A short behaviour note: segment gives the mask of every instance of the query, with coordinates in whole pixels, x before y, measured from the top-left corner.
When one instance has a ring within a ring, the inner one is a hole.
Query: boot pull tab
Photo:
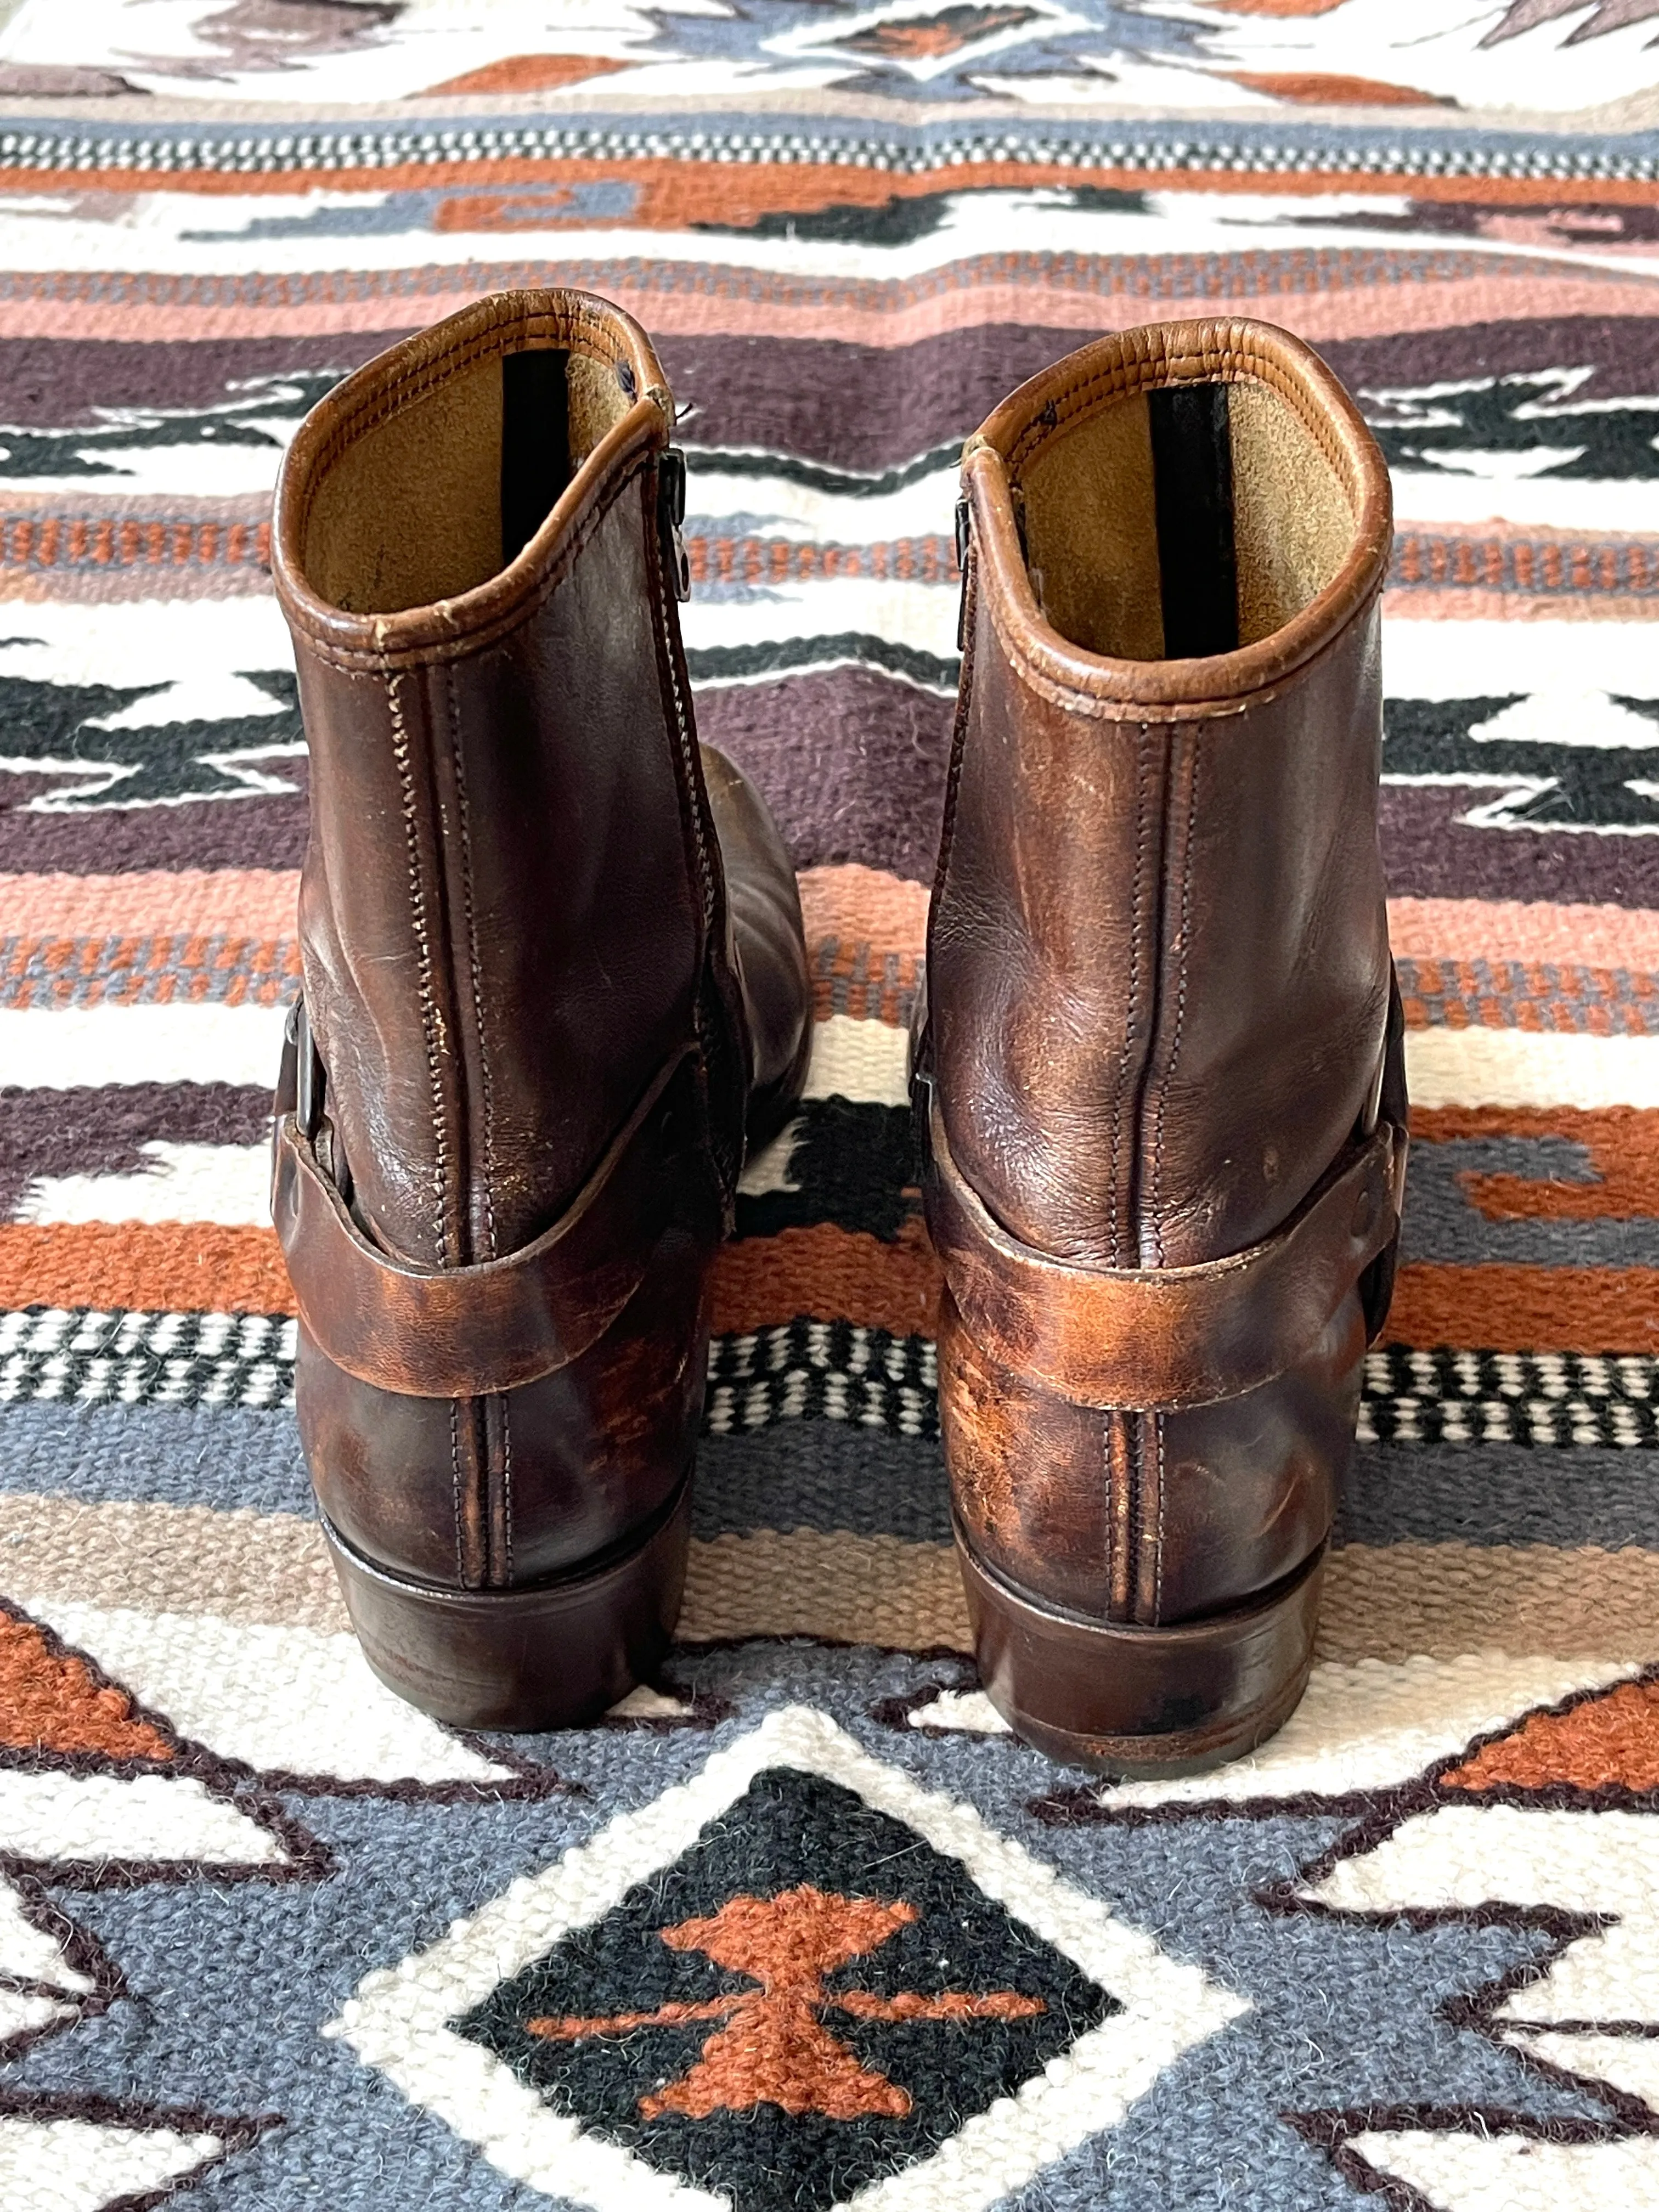
[[[686,503],[686,464],[683,449],[670,446],[659,456],[658,471],[659,520],[665,562],[678,600],[684,603],[690,597],[690,566],[682,531]]]

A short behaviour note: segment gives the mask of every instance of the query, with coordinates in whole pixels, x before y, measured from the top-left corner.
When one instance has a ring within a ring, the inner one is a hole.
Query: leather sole
[[[1249,1753],[1282,1726],[1302,1698],[1311,1662],[1323,1564],[1322,1551],[1261,1602],[1202,1620],[1160,1627],[1100,1621],[1044,1607],[976,1559],[957,1528],[957,1546],[981,1680],[993,1705],[1021,1738],[1057,1761],[1120,1779],[1155,1779],[1203,1771]]]
[[[354,1630],[372,1669],[391,1689],[442,1722],[469,1728],[532,1731],[589,1724],[655,1671],[667,1650],[682,1601],[690,1538],[690,1477],[642,1541],[581,1574],[513,1589],[471,1591],[438,1588],[398,1577],[359,1553],[325,1518],[324,1526]]]

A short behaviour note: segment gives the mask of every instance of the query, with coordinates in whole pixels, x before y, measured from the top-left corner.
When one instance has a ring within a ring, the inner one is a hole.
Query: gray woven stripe
[[[931,1437],[938,1434],[937,1364],[933,1340],[836,1322],[800,1319],[781,1327],[713,1341],[705,1425],[713,1434],[738,1434],[787,1419],[828,1419],[908,1437]]]
[[[1651,1449],[1659,1440],[1655,1401],[1659,1393],[1659,1362],[1647,1356],[1387,1348],[1369,1355],[1358,1431],[1360,1441],[1405,1445],[1435,1443]]]
[[[82,1404],[240,1406],[262,1409],[292,1405],[296,1324],[291,1318],[254,1315],[33,1308],[0,1314],[0,1403],[46,1401]]]
[[[1405,1446],[1449,1443],[1628,1449],[1659,1447],[1659,1360],[1649,1356],[1382,1348],[1369,1355],[1358,1432],[1360,1443]],[[288,1316],[33,1308],[0,1313],[0,1401],[274,1408],[292,1406],[296,1323]],[[787,1421],[825,1419],[914,1439],[938,1436],[937,1364],[933,1340],[839,1322],[799,1319],[780,1327],[712,1341],[705,1427],[712,1435],[738,1436]]]
[[[1100,129],[1058,134],[1041,122],[973,132],[924,124],[902,135],[875,136],[855,123],[842,130],[711,118],[697,130],[634,124],[562,127],[536,123],[388,125],[351,130],[256,128],[214,136],[177,127],[118,134],[58,129],[46,122],[0,132],[0,165],[15,169],[262,174],[417,166],[435,168],[505,159],[673,159],[689,161],[828,164],[909,174],[947,173],[966,163],[1004,160],[1051,165],[1063,173],[1093,170],[1317,173],[1334,169],[1358,174],[1649,180],[1659,174],[1659,161],[1644,143],[1471,132],[1267,134],[1194,123],[1175,137],[1156,128],[1107,136]]]

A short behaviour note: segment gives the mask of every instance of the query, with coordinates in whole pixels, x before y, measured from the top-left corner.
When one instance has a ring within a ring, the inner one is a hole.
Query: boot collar
[[[1253,703],[1326,649],[1373,600],[1385,580],[1392,532],[1391,490],[1386,466],[1376,442],[1341,384],[1317,355],[1288,333],[1252,320],[1228,319],[1154,325],[1103,337],[1030,380],[1001,404],[963,447],[960,539],[972,539],[975,592],[984,596],[1003,651],[1034,688],[1083,713],[1111,718],[1187,719]],[[1061,635],[1042,611],[1027,563],[1024,514],[1024,479],[1051,442],[1133,396],[1182,385],[1265,385],[1300,419],[1332,467],[1352,515],[1346,554],[1328,582],[1292,617],[1269,635],[1227,652],[1187,659],[1133,659],[1087,651]]]
[[[276,593],[290,624],[342,665],[378,669],[476,651],[516,625],[568,568],[597,517],[637,466],[667,450],[674,420],[673,403],[662,368],[645,332],[625,312],[594,295],[550,289],[495,295],[401,342],[343,380],[310,414],[289,449],[278,479],[272,531],[271,566]],[[564,351],[616,381],[614,420],[581,461],[534,533],[514,556],[473,587],[390,612],[355,611],[334,604],[319,588],[307,550],[315,504],[331,471],[358,441],[483,361],[541,349]]]

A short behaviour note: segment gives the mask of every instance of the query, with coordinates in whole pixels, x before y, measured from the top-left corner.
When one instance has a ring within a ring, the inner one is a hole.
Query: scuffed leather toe
[[[765,802],[740,769],[714,746],[701,746],[704,775],[723,860],[737,969],[743,991],[752,1058],[746,1135],[751,1153],[781,1129],[804,1085],[811,1045],[811,994],[801,907],[793,864]]]

